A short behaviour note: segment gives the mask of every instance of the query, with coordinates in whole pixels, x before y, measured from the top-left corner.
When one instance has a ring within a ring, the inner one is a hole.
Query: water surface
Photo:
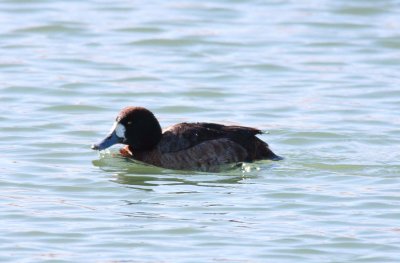
[[[224,1],[81,1],[9,0],[0,2],[0,159],[1,215],[0,262],[224,262],[397,262],[400,257],[400,148],[399,131],[400,82],[398,77],[400,61],[400,8],[397,1]],[[119,109],[129,105],[139,105],[152,109],[164,127],[183,121],[205,121],[252,126],[269,131],[262,139],[268,141],[274,151],[286,159],[279,162],[263,161],[220,173],[204,173],[166,170],[135,163],[116,156],[118,146],[100,155],[90,149],[90,144],[106,135]]]

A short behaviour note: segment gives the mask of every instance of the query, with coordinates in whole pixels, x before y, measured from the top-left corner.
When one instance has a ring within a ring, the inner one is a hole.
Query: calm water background
[[[63,1],[6,0],[0,2],[0,188],[0,262],[56,261],[61,262],[93,261],[100,262],[399,262],[400,254],[400,79],[400,2],[395,0],[323,1],[197,1],[193,0],[173,1]],[[260,162],[217,174],[174,171],[145,166],[113,156],[118,147],[100,155],[90,149],[90,144],[106,135],[119,109],[128,105],[141,105],[153,110],[164,127],[183,121],[207,121],[254,126],[271,132],[261,136],[284,161],[276,162]]]

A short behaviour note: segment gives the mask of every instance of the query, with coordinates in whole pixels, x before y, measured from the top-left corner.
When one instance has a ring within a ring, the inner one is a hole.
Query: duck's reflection
[[[213,187],[229,187],[234,184],[238,184],[247,179],[257,177],[260,166],[256,164],[241,163],[239,164],[220,167],[220,172],[210,173],[191,171],[182,171],[172,170],[156,167],[127,159],[113,153],[108,153],[95,160],[92,161],[93,165],[108,173],[112,173],[113,177],[112,181],[122,185],[125,185],[130,187],[147,191],[152,191],[155,186],[170,185],[187,185]]]

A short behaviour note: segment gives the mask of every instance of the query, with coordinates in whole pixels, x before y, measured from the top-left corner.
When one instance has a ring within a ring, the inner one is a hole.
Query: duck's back
[[[224,164],[240,162],[248,162],[263,159],[274,159],[279,158],[269,148],[267,144],[255,136],[262,133],[260,130],[248,127],[238,126],[228,126],[210,123],[179,123],[165,130],[157,148],[150,152],[134,154],[139,160],[159,166],[174,169],[193,169],[206,171],[213,170],[217,166]]]

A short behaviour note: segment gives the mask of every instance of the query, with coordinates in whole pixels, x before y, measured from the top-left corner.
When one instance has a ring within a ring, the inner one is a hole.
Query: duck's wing
[[[250,139],[248,138],[255,138],[256,133],[261,135],[262,131],[254,128],[239,126],[227,126],[219,124],[209,123],[179,123],[165,130],[158,146],[161,153],[171,153],[181,151],[195,146],[203,142],[221,139],[229,140],[240,145]]]

